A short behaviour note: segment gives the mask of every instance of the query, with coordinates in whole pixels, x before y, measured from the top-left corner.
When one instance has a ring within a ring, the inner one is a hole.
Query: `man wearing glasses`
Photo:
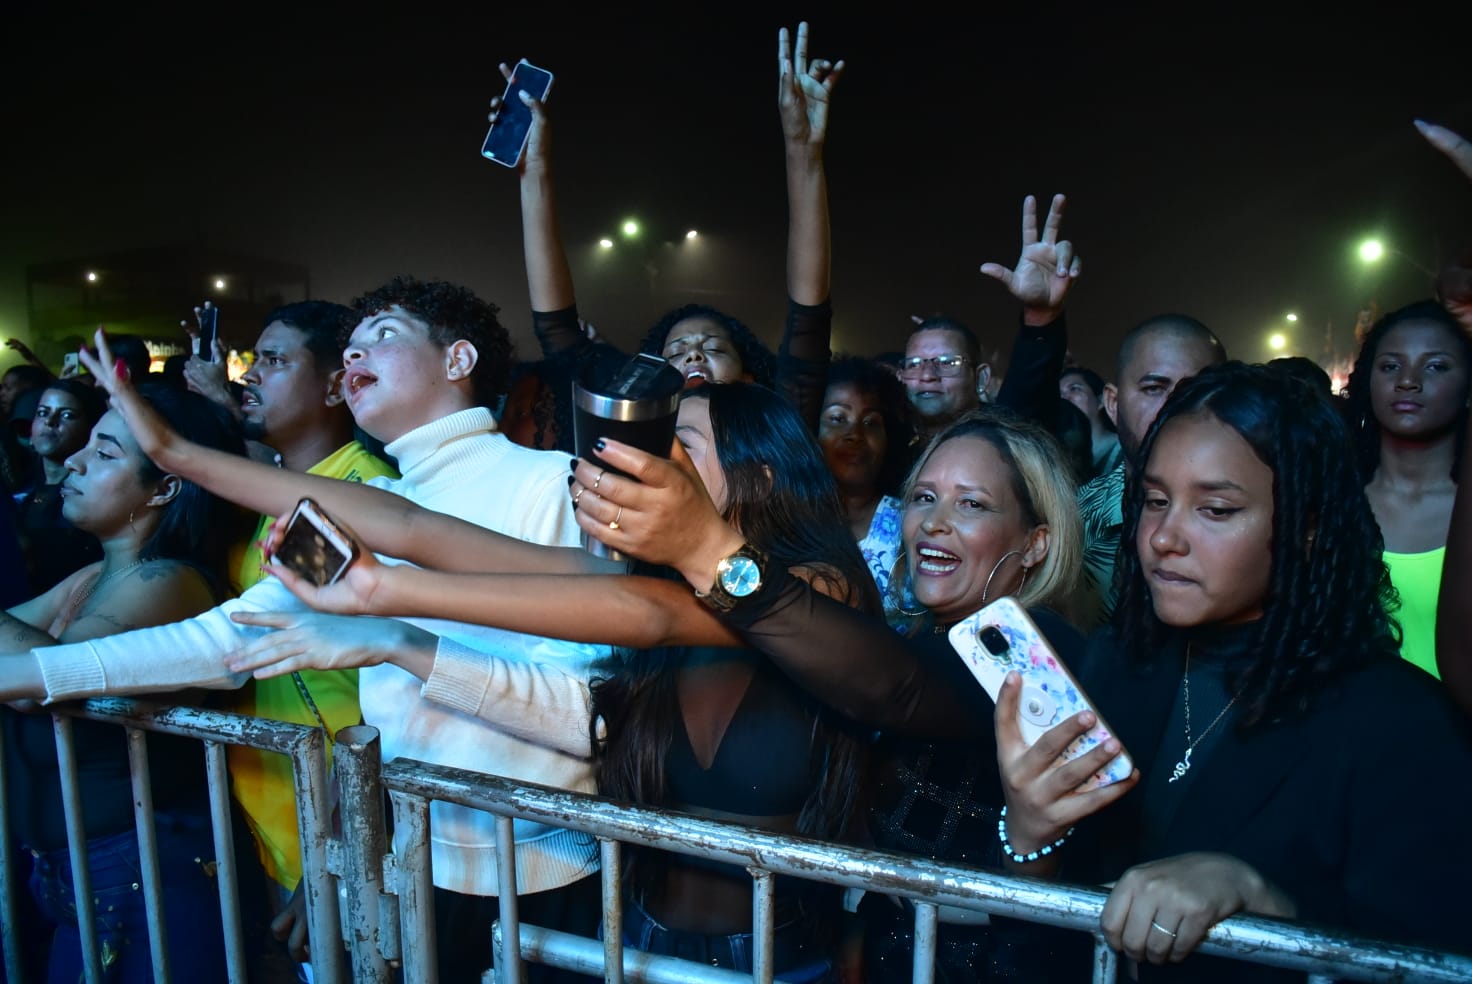
[[[1063,312],[1064,302],[1081,266],[1070,241],[1059,238],[1065,198],[1058,194],[1053,200],[1040,235],[1036,199],[1028,195],[1023,202],[1022,250],[1014,269],[993,262],[982,265],[981,272],[1003,284],[1022,306],[1022,323],[1014,343],[1009,370],[995,402],[1053,429],[1058,416],[1057,382],[1067,347]],[[931,317],[919,323],[909,337],[898,373],[915,412],[918,438],[922,445],[952,421],[980,405],[993,370],[981,360],[979,339],[965,324],[947,317]]]

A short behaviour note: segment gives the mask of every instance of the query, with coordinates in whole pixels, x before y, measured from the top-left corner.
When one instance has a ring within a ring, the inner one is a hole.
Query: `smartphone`
[[[62,372],[61,374],[62,378],[66,378],[78,375],[82,370],[78,353],[74,352],[68,352],[63,355]]]
[[[199,321],[199,331],[196,341],[196,353],[199,358],[206,361],[213,361],[213,349],[217,334],[218,309],[212,304],[207,302],[200,310]]]
[[[303,498],[294,510],[282,539],[271,558],[319,587],[330,584],[339,579],[357,556],[356,544],[339,530],[312,499]]]
[[[512,79],[508,82],[497,116],[484,141],[481,153],[487,159],[509,167],[518,165],[527,140],[532,119],[531,110],[521,101],[519,93],[524,90],[539,101],[545,101],[554,77],[550,72],[532,65],[523,59],[514,68]]]
[[[1019,728],[1025,741],[1031,746],[1048,730],[1082,710],[1094,711],[1097,725],[1068,745],[1059,758],[1059,764],[1079,757],[1111,738],[1112,732],[1027,613],[1013,598],[1003,597],[953,626],[948,635],[951,643],[975,677],[995,702],[1007,673],[1016,670],[1023,677],[1019,705]],[[1123,749],[1109,764],[1079,786],[1080,791],[1105,786],[1127,779],[1133,770],[1133,762]]]

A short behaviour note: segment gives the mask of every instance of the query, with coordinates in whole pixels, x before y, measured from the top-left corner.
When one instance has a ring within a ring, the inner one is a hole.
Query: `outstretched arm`
[[[831,244],[824,152],[832,93],[845,68],[844,62],[808,58],[808,24],[800,22],[794,46],[785,27],[779,31],[779,109],[784,136],[789,215],[787,265],[789,312],[779,352],[779,389],[814,430],[820,414],[829,358],[832,313],[828,305],[830,292]]]
[[[522,100],[531,113],[532,120],[519,169],[524,252],[532,312],[544,313],[568,311],[575,308],[575,296],[571,272],[561,240],[556,211],[551,166],[551,138],[550,125],[542,102],[521,91]],[[546,356],[577,349],[588,342],[587,336],[575,328],[576,318],[537,320],[538,339]],[[493,125],[502,109],[501,98],[491,100],[490,119]],[[510,81],[513,69],[503,62],[499,70]]]
[[[125,418],[142,451],[160,468],[190,480],[221,497],[266,515],[288,516],[301,498],[312,497],[331,516],[349,522],[372,551],[441,569],[508,572],[573,573],[609,570],[605,563],[580,550],[527,543],[421,507],[393,493],[366,485],[288,471],[188,442],[171,429],[136,392],[129,381],[105,366],[113,359],[100,329],[97,336],[99,360],[83,354],[83,360],[111,396],[111,406]]]

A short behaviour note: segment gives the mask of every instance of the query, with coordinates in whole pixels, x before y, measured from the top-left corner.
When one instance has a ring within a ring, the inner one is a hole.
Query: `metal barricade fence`
[[[1106,895],[1100,891],[762,831],[404,759],[382,765],[378,731],[366,725],[339,731],[335,746],[343,837],[331,839],[325,739],[318,729],[199,709],[163,707],[112,698],[54,709],[76,898],[90,898],[70,717],[115,723],[127,730],[151,947],[155,955],[166,954],[166,929],[160,915],[145,731],[199,738],[205,746],[230,981],[246,980],[223,745],[236,744],[288,755],[293,761],[314,978],[324,984],[342,980],[347,956],[355,982],[390,982],[400,961],[404,982],[432,984],[436,979],[428,807],[434,799],[495,813],[501,917],[496,933],[497,981],[521,981],[525,959],[605,978],[665,984],[722,984],[746,980],[771,981],[775,874],[909,899],[915,912],[915,982],[932,982],[939,906],[951,906],[1094,934]],[[744,866],[754,876],[754,974],[749,975],[624,949],[620,881],[623,842]],[[1330,932],[1276,920],[1238,915],[1214,927],[1199,951],[1265,965],[1302,970],[1320,981],[1472,981],[1472,958]],[[601,941],[519,923],[514,891],[516,880],[512,820],[520,818],[577,830],[599,838],[605,936]],[[9,981],[22,980],[14,915],[12,849],[0,746],[0,931]],[[85,905],[80,913],[87,981],[102,980],[96,928]],[[1092,969],[1078,968],[1098,983],[1116,980],[1119,959],[1097,936]],[[387,852],[383,790],[389,792],[403,854]],[[170,980],[167,960],[155,959],[155,981]],[[345,908],[340,911],[335,877],[341,880]]]
[[[1089,933],[1096,941],[1092,969],[1079,967],[1079,980],[1114,982],[1120,965],[1117,956],[1096,934],[1106,894],[1094,888],[1071,886],[891,853],[844,846],[651,809],[636,808],[595,797],[399,758],[379,768],[377,731],[362,726],[339,734],[336,748],[344,813],[381,802],[379,790],[389,789],[397,829],[403,832],[403,853],[383,858],[380,899],[353,901],[355,891],[380,891],[366,882],[347,884],[348,907],[362,911],[364,930],[388,910],[381,903],[395,894],[401,924],[392,931],[393,956],[402,956],[406,982],[436,981],[428,831],[429,801],[438,800],[485,810],[498,816],[496,854],[501,896],[501,919],[496,936],[497,982],[520,982],[525,958],[568,970],[602,976],[611,984],[633,981],[674,984],[772,980],[774,874],[899,896],[913,902],[916,920],[914,982],[928,984],[933,980],[938,906],[952,906]],[[623,949],[620,883],[622,842],[748,867],[754,878],[754,972],[752,976]],[[1314,982],[1330,980],[1460,982],[1472,980],[1472,958],[1312,928],[1298,923],[1237,915],[1215,926],[1198,950],[1203,953],[1306,972]],[[600,941],[518,923],[512,819],[571,828],[597,837],[601,846],[604,932]],[[399,940],[415,941],[400,952]]]
[[[52,708],[75,898],[92,899],[71,718],[115,723],[126,730],[150,948],[153,956],[155,982],[170,981],[166,927],[162,915],[146,731],[198,739],[204,743],[210,806],[229,980],[245,982],[246,974],[224,745],[235,744],[287,755],[292,760],[310,934],[317,940],[336,939],[341,933],[337,892],[327,874],[330,820],[324,734],[318,729],[197,708],[161,707],[132,700],[106,699]],[[24,981],[15,902],[14,866],[3,740],[0,734],[0,935],[7,981]],[[90,984],[103,981],[103,966],[92,905],[78,906],[85,979]],[[344,952],[340,946],[313,947],[314,978],[333,982],[341,977]]]

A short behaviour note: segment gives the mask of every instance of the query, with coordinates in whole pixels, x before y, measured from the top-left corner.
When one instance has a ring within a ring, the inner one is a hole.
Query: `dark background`
[[[560,204],[583,315],[616,341],[630,343],[668,306],[695,299],[725,307],[775,343],[782,313],[785,199],[776,94],[776,28],[810,18],[814,56],[846,58],[850,68],[837,93],[828,153],[835,251],[836,347],[866,353],[902,346],[910,314],[953,313],[1002,345],[1016,316],[1002,288],[976,273],[984,260],[1015,261],[1022,195],[1070,195],[1065,231],[1086,265],[1070,308],[1075,353],[1107,374],[1120,333],[1150,313],[1179,309],[1206,319],[1238,357],[1264,359],[1269,331],[1290,328],[1296,351],[1323,359],[1326,327],[1347,356],[1356,314],[1373,297],[1384,309],[1430,293],[1427,269],[1472,240],[1472,189],[1411,127],[1417,116],[1472,134],[1472,70],[1450,6],[1399,5],[1320,16],[1229,7],[1014,10],[973,6],[965,16],[937,16],[927,4],[887,4],[883,15],[807,7],[683,7],[678,17],[558,4],[487,7],[474,14],[424,2],[392,11],[241,6],[230,11],[121,14],[80,8],[11,14],[4,72],[7,112],[0,276],[0,336],[24,335],[27,264],[184,241],[306,264],[315,296],[344,301],[401,271],[464,282],[497,302],[524,353],[531,354],[515,175],[479,157],[486,101],[504,87],[494,65],[523,57],[557,74],[551,98]],[[595,248],[628,215],[645,223],[647,257]],[[1368,269],[1354,256],[1358,241],[1373,233],[1401,252]],[[248,345],[258,325],[245,325],[232,338]]]

